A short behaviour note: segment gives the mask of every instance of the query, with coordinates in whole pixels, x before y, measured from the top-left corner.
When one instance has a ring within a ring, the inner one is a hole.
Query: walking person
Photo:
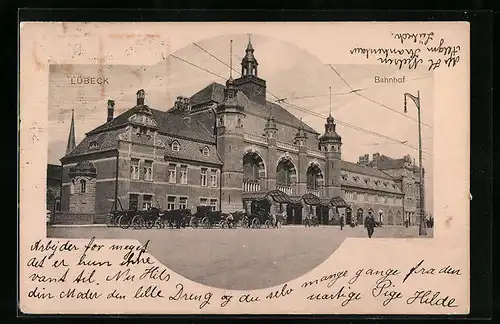
[[[367,216],[364,221],[364,225],[367,230],[368,234],[368,237],[371,238],[374,232],[375,222],[374,215],[373,217],[372,211],[369,211]]]
[[[340,217],[340,226],[341,230],[343,230],[344,224],[344,217],[342,214]]]

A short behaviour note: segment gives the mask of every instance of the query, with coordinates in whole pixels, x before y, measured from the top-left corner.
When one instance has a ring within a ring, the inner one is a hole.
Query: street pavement
[[[149,239],[148,251],[158,260],[172,270],[189,279],[210,286],[229,289],[258,289],[282,284],[306,273],[324,261],[339,247],[346,237],[367,237],[366,230],[360,226],[354,228],[346,227],[342,232],[338,226],[323,226],[306,228],[302,226],[287,226],[277,229],[205,229],[201,228],[171,229],[127,229],[100,227],[47,227],[48,238],[77,238],[118,239],[136,239],[143,244]],[[391,237],[395,238],[418,237],[418,227],[405,228],[388,226],[375,229],[374,239]],[[428,237],[433,237],[432,229],[428,229]]]

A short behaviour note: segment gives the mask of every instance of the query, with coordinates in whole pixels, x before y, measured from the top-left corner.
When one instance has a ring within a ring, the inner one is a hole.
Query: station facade
[[[410,158],[394,159],[375,153],[371,162],[366,154],[356,163],[342,160],[342,137],[337,133],[335,119],[330,115],[326,120],[324,131],[318,132],[275,103],[266,100],[266,81],[258,77],[258,64],[250,41],[241,64],[241,77],[236,79],[229,78],[225,85],[213,82],[190,97],[178,97],[173,107],[167,111],[157,110],[146,105],[146,94],[144,90],[137,91],[137,105],[114,117],[115,101],[108,100],[106,120],[102,125],[88,132],[77,146],[74,139],[75,126],[72,120],[66,155],[61,158],[62,172],[61,212],[58,216],[59,222],[87,222],[102,223],[112,208],[141,209],[155,206],[164,209],[194,209],[200,205],[210,205],[214,210],[255,212],[255,209],[266,208],[271,212],[286,212],[288,223],[301,223],[305,215],[316,214],[325,224],[344,214],[347,222],[361,222],[370,209],[383,224],[402,225],[405,220],[416,225],[418,198],[418,172]]]

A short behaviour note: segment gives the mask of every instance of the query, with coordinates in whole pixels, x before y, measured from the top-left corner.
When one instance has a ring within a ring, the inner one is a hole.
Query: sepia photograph
[[[216,287],[234,289],[256,289],[282,284],[315,268],[337,249],[346,237],[391,238],[433,238],[432,183],[432,170],[433,74],[423,69],[402,73],[392,66],[323,64],[308,51],[265,35],[223,35],[196,42],[168,56],[155,66],[50,65],[49,78],[49,158],[52,163],[47,165],[47,214],[48,238],[92,238],[137,239],[143,243],[152,238],[147,250],[172,269],[192,280]]]
[[[408,314],[466,314],[469,310],[469,77],[469,25],[458,22],[290,22],[286,23],[218,22],[207,23],[141,22],[26,22],[20,27],[20,131],[19,306],[27,314]]]

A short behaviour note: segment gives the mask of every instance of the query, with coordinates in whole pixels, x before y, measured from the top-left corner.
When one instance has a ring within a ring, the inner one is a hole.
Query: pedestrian
[[[340,217],[340,226],[341,230],[343,230],[344,224],[344,217],[342,214]]]
[[[228,226],[229,228],[233,228],[234,226],[234,218],[232,213],[229,213],[229,214],[227,218]]]
[[[368,233],[368,237],[371,238],[374,232],[375,222],[375,220],[373,216],[372,211],[369,211],[367,216],[364,221],[364,225],[367,230]]]

